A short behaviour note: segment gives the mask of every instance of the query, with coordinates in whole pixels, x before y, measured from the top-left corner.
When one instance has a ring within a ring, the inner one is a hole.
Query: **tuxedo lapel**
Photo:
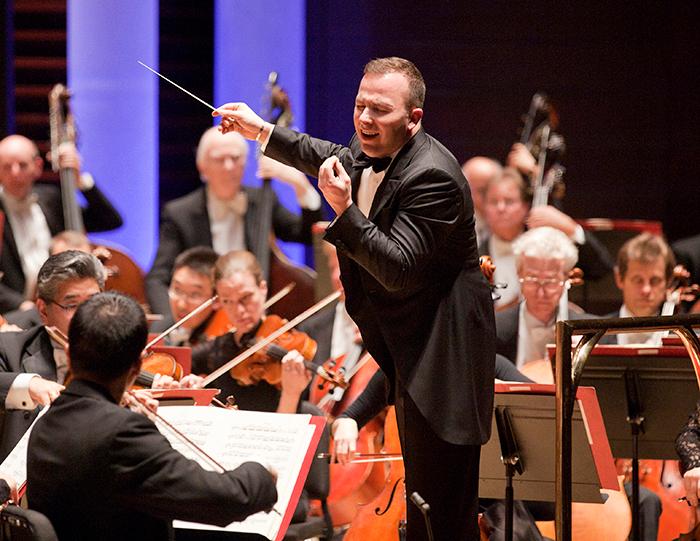
[[[196,232],[195,234],[202,236],[201,240],[198,239],[192,246],[200,244],[207,246],[212,246],[211,227],[207,208],[206,189],[201,187],[200,200],[197,205],[193,208],[188,220],[184,221],[185,230]]]
[[[8,251],[10,256],[14,259],[18,267],[21,268],[20,256],[15,242],[11,224],[6,211],[5,210],[1,200],[0,201],[0,209],[3,213],[4,223],[3,233],[4,245],[4,250]]]
[[[26,355],[23,356],[22,363],[22,371],[26,373],[36,373],[48,379],[56,380],[56,368],[53,359],[53,347],[50,340],[46,334],[42,326],[42,330],[37,333],[34,338],[27,343],[26,350]]]

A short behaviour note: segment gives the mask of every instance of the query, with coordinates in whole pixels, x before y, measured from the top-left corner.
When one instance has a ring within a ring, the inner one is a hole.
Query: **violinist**
[[[622,293],[623,303],[619,310],[607,315],[607,317],[640,317],[660,315],[668,289],[671,283],[676,262],[674,255],[667,243],[660,236],[647,233],[642,233],[625,242],[618,252],[615,274],[615,283]],[[611,337],[619,344],[642,344],[654,346],[661,346],[664,332],[646,333],[616,334]]]
[[[135,301],[119,293],[108,292],[95,295],[77,309],[69,327],[69,360],[73,378],[64,392],[35,426],[30,437],[27,455],[27,495],[32,507],[48,516],[60,539],[145,540],[172,540],[172,520],[176,519],[224,526],[254,513],[270,509],[276,500],[275,475],[258,463],[247,461],[234,470],[221,473],[208,471],[174,450],[152,421],[143,415],[118,406],[120,400],[141,370],[141,353],[146,343],[147,325],[144,312]]]
[[[36,304],[43,324],[21,332],[0,333],[0,418],[1,422],[0,447],[0,461],[6,457],[29,427],[38,412],[37,406],[49,404],[58,397],[68,370],[65,352],[61,345],[53,340],[46,331],[45,326],[53,326],[63,333],[67,333],[69,324],[79,305],[103,290],[105,281],[105,270],[101,262],[92,254],[70,250],[49,257],[40,269],[37,280],[38,299]],[[172,387],[176,385],[169,376],[156,375],[154,387]]]
[[[211,373],[243,351],[254,344],[257,332],[265,318],[264,303],[267,296],[267,285],[255,256],[248,251],[232,251],[222,256],[217,260],[214,271],[214,278],[219,301],[235,330],[218,337],[206,344],[206,354],[202,356],[202,362],[193,365],[193,373]],[[248,364],[243,377],[236,382],[228,373],[214,381],[212,385],[221,389],[224,397],[232,395],[239,409],[296,414],[301,403],[300,396],[312,378],[303,364],[303,359],[294,349],[282,359],[282,378],[280,384],[270,383],[265,379],[267,358],[253,358]]]
[[[212,247],[218,255],[224,254],[232,250],[252,249],[255,244],[261,201],[261,189],[240,185],[248,155],[248,144],[237,134],[222,135],[216,128],[209,128],[201,137],[197,151],[196,163],[201,178],[205,185],[191,193],[168,203],[164,208],[161,217],[159,246],[154,263],[146,278],[147,297],[153,312],[167,314],[169,310],[167,291],[176,256],[187,248],[200,245]],[[321,202],[318,194],[301,172],[265,158],[259,162],[260,176],[273,176],[293,187],[302,212],[300,216],[288,211],[275,197],[272,214],[272,229],[278,238],[287,241],[311,243],[311,225],[321,219]]]
[[[155,323],[150,331],[158,333],[167,329],[176,321],[181,320],[204,302],[214,296],[214,286],[213,277],[214,267],[218,256],[211,248],[204,246],[198,246],[185,250],[175,260],[172,277],[168,291],[170,310],[168,315],[161,321]],[[218,302],[187,320],[185,323],[166,337],[166,344],[174,346],[191,346],[193,362],[197,364],[199,356],[205,351],[204,345],[209,339],[206,331],[212,320],[218,307]]]
[[[38,270],[48,256],[51,236],[64,229],[63,209],[59,187],[52,185],[34,183],[42,175],[43,163],[37,147],[31,140],[19,135],[10,135],[0,141],[0,210],[5,214],[4,235],[0,258],[0,270],[3,274],[0,284],[0,314],[17,308],[26,309],[31,308]],[[89,205],[82,209],[85,226],[88,231],[107,231],[121,226],[122,218],[97,187],[92,176],[81,171],[80,157],[73,144],[63,144],[60,149],[59,161],[62,167],[76,169],[79,186]]]

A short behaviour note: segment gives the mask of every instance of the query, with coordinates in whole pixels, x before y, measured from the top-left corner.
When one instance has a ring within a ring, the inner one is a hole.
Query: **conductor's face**
[[[409,90],[409,83],[404,75],[396,72],[380,74],[370,72],[364,76],[360,84],[354,107],[354,127],[363,152],[371,157],[383,157],[388,156],[400,149],[417,131],[422,114],[422,108],[408,108]]]

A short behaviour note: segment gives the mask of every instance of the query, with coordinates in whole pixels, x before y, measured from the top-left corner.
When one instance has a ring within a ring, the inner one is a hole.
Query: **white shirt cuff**
[[[321,198],[317,191],[310,184],[307,190],[301,195],[303,196],[297,198],[298,203],[302,208],[314,211],[319,209],[321,206]]]
[[[89,172],[85,172],[81,174],[80,181],[80,187],[81,191],[87,191],[95,187],[95,182],[93,176]]]
[[[578,223],[574,232],[571,236],[571,238],[576,244],[581,245],[585,244],[586,242],[585,234],[583,229],[581,225],[579,224]]]
[[[29,391],[29,381],[35,377],[41,377],[37,374],[29,373],[22,373],[15,378],[8,392],[5,402],[5,408],[9,410],[11,409],[18,410],[32,410],[36,408],[38,404],[35,403],[30,396]]]

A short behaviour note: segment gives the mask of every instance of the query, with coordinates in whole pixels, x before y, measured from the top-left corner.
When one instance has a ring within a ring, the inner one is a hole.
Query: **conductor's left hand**
[[[351,187],[351,181],[349,176],[336,156],[332,156],[324,161],[319,170],[318,181],[318,185],[325,198],[337,215],[341,215],[352,204]]]
[[[233,131],[239,132],[245,139],[255,140],[261,132],[261,128],[264,128],[263,134],[267,133],[272,125],[266,122],[259,116],[246,104],[241,102],[235,103],[227,103],[217,108],[211,115],[215,117],[219,116],[223,119],[219,128],[223,134]]]

